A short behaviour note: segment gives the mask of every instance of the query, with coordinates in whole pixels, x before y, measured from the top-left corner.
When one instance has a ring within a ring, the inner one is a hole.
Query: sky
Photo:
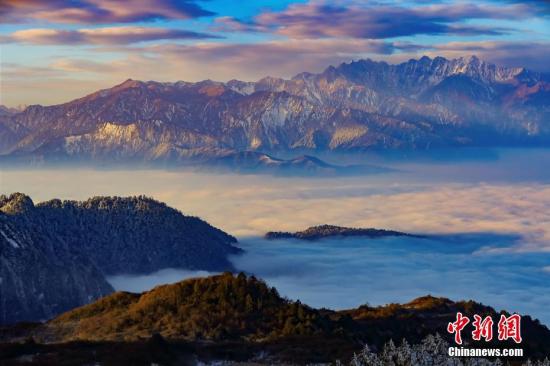
[[[426,55],[452,58],[474,54],[485,60],[506,66],[525,67],[542,72],[550,72],[550,1],[483,0],[477,1],[441,0],[437,1],[415,0],[390,1],[382,0],[295,0],[239,0],[0,0],[0,104],[12,107],[35,104],[45,105],[66,102],[103,88],[108,88],[128,79],[167,81],[197,81],[205,79],[225,81],[235,79],[254,81],[265,76],[290,77],[302,71],[319,72],[328,66],[362,58],[370,58],[395,63]]]

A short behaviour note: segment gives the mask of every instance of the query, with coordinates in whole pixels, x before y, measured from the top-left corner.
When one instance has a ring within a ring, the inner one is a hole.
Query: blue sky
[[[313,0],[291,1],[256,0],[251,1],[208,0],[5,0],[0,3],[0,32],[1,86],[0,103],[8,106],[58,103],[73,99],[101,88],[107,88],[128,78],[165,81],[214,79],[223,81],[232,79],[255,80],[267,75],[289,77],[301,71],[320,71],[329,65],[361,58],[368,58],[397,62],[426,55],[452,58],[474,54],[488,61],[508,66],[525,67],[544,72],[550,71],[550,6],[547,1],[445,1],[405,0],[401,1]]]

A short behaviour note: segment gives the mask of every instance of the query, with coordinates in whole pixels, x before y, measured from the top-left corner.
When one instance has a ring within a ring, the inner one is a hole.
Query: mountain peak
[[[144,82],[137,80],[136,80],[129,78],[120,84],[115,86],[113,89],[118,89],[120,90],[129,88],[133,88],[138,87],[144,84]]]
[[[149,337],[156,333],[170,339],[195,339],[200,338],[212,340],[227,339],[271,339],[280,338],[288,334],[328,335],[334,327],[327,318],[319,312],[297,302],[292,302],[280,296],[276,289],[269,287],[262,281],[242,273],[236,275],[227,272],[222,274],[204,278],[192,278],[173,284],[159,286],[147,292],[135,294],[121,292],[111,295],[91,304],[70,311],[45,324],[44,330],[60,340],[72,340],[84,336],[89,339],[137,339],[144,336]],[[63,332],[68,326],[71,330]],[[223,314],[231,314],[230,318]],[[102,324],[107,326],[93,326]]]
[[[491,64],[490,64],[476,56],[477,55],[469,55],[467,56],[463,56],[456,59],[451,60],[450,62],[452,63],[456,63],[462,65],[466,67],[474,68],[478,68],[483,66],[486,65],[490,65],[495,66]]]
[[[7,214],[17,214],[21,213],[26,212],[34,208],[34,203],[30,197],[22,193],[16,192],[8,196],[4,195],[0,195],[0,211],[1,211]]]
[[[237,153],[250,149],[261,152],[280,150],[356,150],[378,148],[424,148],[433,144],[440,146],[509,144],[541,145],[550,142],[550,127],[544,122],[548,120],[548,79],[537,73],[495,65],[472,56],[452,59],[423,57],[397,64],[365,59],[328,67],[321,73],[300,73],[293,79],[266,77],[255,82],[232,81],[225,83],[211,81],[170,83],[129,79],[116,86],[61,105],[45,107],[29,107],[23,112],[0,117],[0,153],[10,155],[10,159],[20,159],[35,155],[46,158],[61,155],[68,158],[83,158],[98,161],[126,160],[135,158],[147,161],[190,161],[201,155],[208,161],[217,154],[204,155],[204,151],[232,150]],[[108,121],[112,129],[103,128]]]
[[[425,55],[423,55],[418,61],[418,62],[423,63],[431,63],[432,61],[433,60],[429,57]]]
[[[460,57],[459,59],[463,60],[469,63],[476,63],[485,62],[479,58],[479,57],[474,54],[466,56],[464,56]]]

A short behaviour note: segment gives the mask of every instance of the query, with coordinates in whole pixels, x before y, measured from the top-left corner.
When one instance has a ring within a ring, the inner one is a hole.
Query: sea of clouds
[[[306,178],[275,177],[264,175],[212,174],[172,170],[108,170],[84,169],[0,170],[1,193],[19,191],[29,194],[36,201],[54,198],[83,199],[96,195],[123,195],[145,194],[165,202],[187,214],[196,215],[238,237],[247,254],[232,259],[239,269],[254,273],[279,289],[282,294],[312,305],[337,308],[352,307],[364,303],[381,304],[394,301],[403,302],[429,293],[454,299],[474,299],[496,307],[533,314],[550,324],[550,317],[545,306],[550,300],[550,190],[549,150],[520,150],[460,151],[447,156],[436,152],[433,157],[414,158],[365,156],[360,158],[370,163],[394,168],[391,173],[354,177]],[[268,230],[300,230],[310,226],[324,223],[360,227],[373,227],[437,235],[429,239],[389,238],[373,241],[359,240],[326,240],[315,244],[289,241],[267,242],[260,238]],[[110,280],[116,288],[137,291],[162,283],[173,282],[186,277],[207,274],[171,269],[148,276],[118,276]]]

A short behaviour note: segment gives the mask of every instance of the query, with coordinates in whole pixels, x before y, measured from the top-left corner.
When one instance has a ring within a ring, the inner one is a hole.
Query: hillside
[[[550,142],[550,128],[546,122],[550,115],[549,76],[520,68],[507,68],[485,62],[473,56],[454,59],[424,57],[395,65],[369,60],[361,60],[330,67],[318,74],[301,73],[289,80],[267,77],[255,82],[232,81],[225,83],[212,81],[163,83],[128,80],[121,84],[63,104],[48,106],[33,105],[24,110],[4,114],[0,119],[0,152],[5,158],[68,161],[79,159],[108,162],[167,162],[193,164],[223,163],[226,158],[244,152],[300,154],[304,151],[352,151],[370,149],[419,149],[460,146],[547,146]],[[254,159],[255,165],[265,168],[278,167],[263,159]]]
[[[90,302],[113,291],[112,287],[104,280],[106,275],[126,273],[148,273],[167,268],[180,268],[217,271],[233,269],[226,256],[241,252],[234,245],[236,239],[196,217],[186,216],[162,203],[146,197],[95,197],[83,202],[54,200],[36,204],[25,194],[16,193],[9,196],[0,196],[0,286],[0,324],[25,320],[36,320],[47,319],[64,311]]]
[[[91,302],[114,291],[95,264],[86,256],[66,246],[64,242],[51,238],[50,240],[41,238],[43,231],[39,229],[28,227],[24,220],[15,219],[13,215],[18,215],[22,210],[33,209],[32,202],[27,196],[15,194],[8,199],[3,195],[0,199],[0,324],[10,323],[27,320],[45,320],[74,307]]]
[[[291,335],[325,335],[334,330],[334,324],[317,311],[298,303],[288,301],[280,297],[275,289],[267,287],[262,281],[241,274],[237,276],[226,273],[222,275],[205,278],[186,280],[176,284],[160,286],[144,294],[116,293],[91,304],[68,312],[45,324],[44,329],[48,341],[65,341],[78,339],[93,340],[136,340],[150,337],[157,333],[166,338],[191,340],[198,339],[220,340],[225,339],[268,340]]]
[[[220,350],[232,343],[235,352],[250,357],[261,349],[276,358],[301,357],[313,362],[326,362],[338,357],[349,357],[366,343],[377,351],[390,339],[399,342],[405,338],[410,344],[417,344],[428,335],[438,333],[451,342],[450,336],[445,330],[448,322],[453,321],[458,310],[469,316],[476,314],[498,317],[500,313],[489,307],[472,301],[454,302],[448,299],[426,296],[405,304],[391,304],[374,307],[365,305],[355,309],[339,311],[316,309],[282,298],[275,290],[256,278],[226,273],[221,275],[187,280],[175,284],[161,286],[141,294],[119,292],[88,305],[70,311],[44,324],[31,327],[24,331],[17,327],[6,330],[6,339],[15,339],[32,335],[37,342],[93,341],[110,342],[138,342],[160,336],[174,345],[172,349],[201,349]],[[550,352],[550,329],[528,316],[522,316],[523,349],[530,358],[542,358]],[[495,347],[517,347],[514,343],[494,342]],[[463,333],[466,344],[473,344],[468,332]],[[189,346],[181,346],[182,342]]]
[[[450,336],[446,331],[446,324],[456,321],[456,315],[460,310],[464,315],[472,317],[475,313],[481,316],[491,315],[493,319],[498,319],[501,313],[510,314],[505,311],[498,311],[488,306],[472,301],[452,301],[448,299],[429,296],[424,296],[405,304],[390,304],[383,306],[372,306],[364,305],[357,308],[338,312],[342,316],[347,316],[351,317],[367,338],[373,340],[368,343],[380,346],[380,330],[385,336],[386,340],[391,338],[395,341],[406,339],[409,343],[416,344],[429,334],[439,333],[451,343],[453,342]],[[523,341],[521,345],[526,355],[533,358],[543,358],[550,354],[550,329],[528,315],[523,315],[521,322]],[[493,339],[492,346],[499,348],[506,346],[512,348],[517,346],[512,341],[504,342]],[[472,341],[471,332],[463,332],[463,339],[466,345],[476,345],[476,341]]]

